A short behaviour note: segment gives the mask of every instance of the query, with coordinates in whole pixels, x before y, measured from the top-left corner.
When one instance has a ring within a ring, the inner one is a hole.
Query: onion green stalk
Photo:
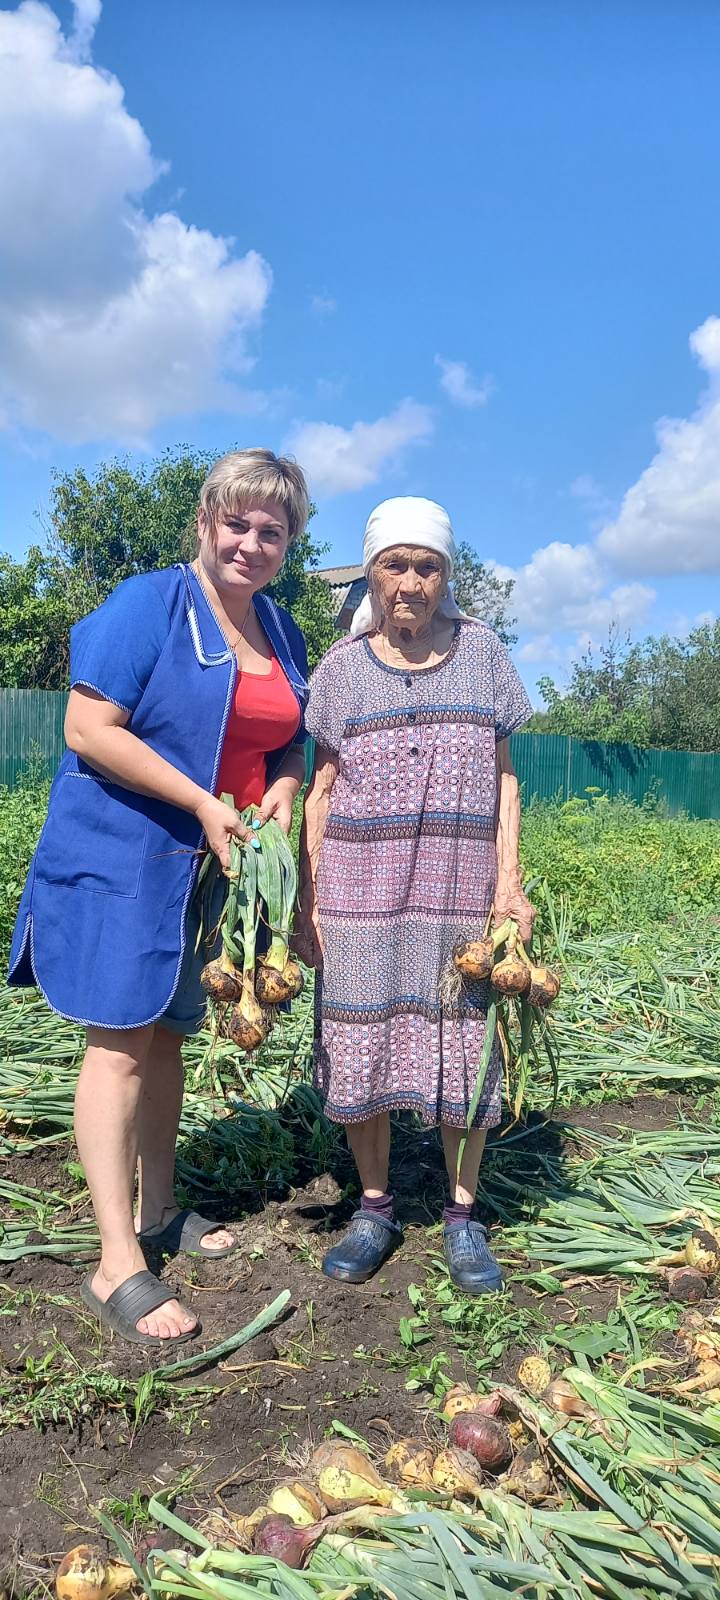
[[[255,963],[257,932],[259,919],[258,902],[258,854],[252,846],[241,846],[233,841],[230,848],[231,867],[233,872],[227,904],[233,903],[223,930],[223,943],[232,959],[242,961],[242,987],[240,999],[233,1008],[229,1023],[229,1033],[234,1043],[247,1053],[254,1051],[267,1035],[267,1026],[255,993]],[[233,921],[236,905],[238,919],[242,932],[242,949],[237,941]]]
[[[274,819],[270,819],[257,831],[260,850],[258,865],[258,890],[266,905],[271,939],[269,950],[258,962],[256,977],[256,994],[263,1004],[274,1006],[287,1002],[299,993],[302,987],[302,978],[298,964],[291,959],[289,948],[297,890],[297,873],[292,853],[285,834]]]

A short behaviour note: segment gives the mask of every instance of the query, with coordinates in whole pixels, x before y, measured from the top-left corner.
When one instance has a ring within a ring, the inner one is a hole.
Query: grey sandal
[[[223,1225],[203,1217],[194,1211],[186,1209],[180,1211],[165,1227],[153,1232],[141,1232],[139,1237],[144,1246],[170,1254],[184,1253],[211,1259],[218,1259],[234,1253],[239,1249],[239,1242],[215,1250],[201,1244],[206,1234],[216,1231]]]
[[[153,1347],[170,1347],[196,1337],[201,1333],[201,1325],[198,1321],[192,1329],[168,1338],[142,1333],[136,1326],[137,1321],[174,1298],[175,1294],[158,1280],[149,1270],[140,1270],[126,1280],[103,1302],[91,1288],[92,1273],[82,1282],[80,1289],[81,1297],[103,1326],[111,1329],[126,1341]]]

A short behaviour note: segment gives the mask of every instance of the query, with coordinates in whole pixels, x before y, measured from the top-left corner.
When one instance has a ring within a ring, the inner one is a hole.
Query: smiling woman
[[[279,571],[289,544],[304,528],[309,510],[305,479],[296,463],[260,449],[236,452],[216,463],[200,492],[197,559],[127,580],[71,632],[71,686],[65,729],[68,749],[53,785],[48,814],[20,904],[11,956],[9,983],[37,985],[55,1011],[87,1026],[87,1050],[76,1090],[76,1136],[101,1234],[102,1260],[83,1286],[83,1297],[102,1322],[133,1342],[152,1344],[189,1338],[200,1332],[199,1324],[145,1268],[142,1242],[216,1257],[236,1248],[232,1235],[193,1213],[178,1212],[173,1193],[174,1150],[182,1099],[182,1042],[205,1020],[200,971],[216,951],[201,940],[195,888],[201,855],[209,848],[227,868],[231,838],[249,838],[237,809],[256,803],[263,818],[274,817],[287,833],[302,776],[307,664],[304,642],[293,620],[261,592]],[[221,874],[209,925],[217,924],[225,881]],[[136,1166],[139,1173],[137,1218],[132,1218]],[[223,791],[234,795],[235,809],[220,801]]]

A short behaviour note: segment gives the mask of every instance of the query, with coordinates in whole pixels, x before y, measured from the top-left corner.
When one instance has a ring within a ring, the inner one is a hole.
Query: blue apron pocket
[[[96,893],[132,897],[137,896],[145,851],[148,821],[143,808],[146,803],[142,797],[91,772],[62,773],[53,788],[48,815],[38,846],[35,867],[38,882],[79,888]]]

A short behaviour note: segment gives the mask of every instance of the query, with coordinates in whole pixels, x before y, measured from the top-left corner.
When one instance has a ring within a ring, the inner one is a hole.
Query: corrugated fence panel
[[[696,818],[720,818],[720,754],[646,749],[626,744],[607,744],[556,735],[521,733],[511,738],[512,756],[526,799],[582,796],[592,789],[611,795],[625,794],[639,802],[649,793],[656,794],[672,815],[682,811]]]
[[[591,788],[611,795],[625,794],[640,802],[648,792],[656,792],[672,814],[682,811],[698,818],[720,818],[720,755],[643,749],[629,745],[604,744],[558,735],[519,733],[511,738],[512,756],[526,799],[583,796]],[[52,691],[0,689],[0,785],[14,787],[19,774],[38,758],[53,775],[64,752],[63,728],[66,694]],[[308,763],[312,757],[312,744],[308,744]]]
[[[67,697],[63,692],[34,690],[2,689],[0,693],[0,784],[11,788],[15,785],[19,773],[26,770],[36,760],[43,762],[49,775],[53,775],[64,752],[63,724]]]

